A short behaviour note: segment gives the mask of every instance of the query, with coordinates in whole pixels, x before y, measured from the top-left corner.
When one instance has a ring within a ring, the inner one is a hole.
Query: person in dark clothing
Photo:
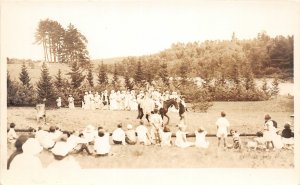
[[[15,147],[16,149],[11,155],[8,160],[7,164],[7,168],[9,171],[10,165],[11,163],[14,158],[18,155],[22,153],[23,153],[22,147],[25,142],[26,142],[28,138],[26,135],[22,135],[20,136],[19,136],[15,143]]]

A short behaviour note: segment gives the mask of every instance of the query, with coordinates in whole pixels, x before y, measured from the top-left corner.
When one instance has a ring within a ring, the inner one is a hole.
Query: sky
[[[292,1],[224,1],[220,0],[216,1],[151,1],[118,1],[110,2],[106,1],[94,2],[82,2],[30,3],[26,2],[4,3],[1,8],[1,52],[3,56],[11,58],[19,58],[39,60],[43,60],[43,52],[42,45],[34,44],[34,35],[39,21],[47,18],[60,22],[65,29],[71,22],[88,39],[88,50],[91,59],[97,59],[128,56],[148,55],[156,53],[170,47],[172,43],[183,42],[183,43],[208,40],[225,40],[230,39],[233,32],[235,32],[237,39],[244,39],[256,37],[259,32],[266,31],[269,36],[283,35],[295,35],[300,27],[299,20],[299,5]]]

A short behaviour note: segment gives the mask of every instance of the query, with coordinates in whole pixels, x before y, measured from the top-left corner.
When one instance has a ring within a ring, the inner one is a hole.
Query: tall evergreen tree
[[[27,71],[27,68],[24,62],[23,61],[21,72],[19,76],[19,78],[22,83],[22,85],[28,87],[26,88],[30,88],[31,87],[30,83],[30,79],[31,80]]]
[[[179,74],[181,78],[180,82],[182,86],[183,85],[187,85],[187,81],[188,69],[188,64],[186,62],[182,62],[179,68]]]
[[[168,86],[170,85],[169,81],[168,68],[167,63],[163,62],[160,66],[159,76],[162,80],[165,85]]]
[[[278,95],[280,90],[279,89],[279,83],[277,75],[273,80],[272,82],[271,93],[272,96],[277,96]]]
[[[94,87],[94,85],[93,78],[94,80],[93,76],[93,72],[92,71],[93,67],[91,64],[89,68],[88,67],[88,72],[87,79],[89,83],[90,86],[93,87]]]
[[[68,73],[69,76],[70,74],[71,80],[71,87],[72,85],[73,89],[76,89],[80,87],[82,83],[85,78],[85,77],[86,76],[82,75],[82,71],[77,63],[78,62],[73,62],[72,65],[71,72]]]
[[[134,84],[130,81],[130,77],[129,77],[128,73],[125,73],[124,80],[125,78],[125,87],[130,90],[132,90],[134,86]]]
[[[37,84],[37,89],[38,97],[40,101],[46,98],[46,103],[49,105],[53,105],[53,102],[55,102],[55,95],[53,85],[51,80],[51,76],[49,74],[48,67],[47,69],[46,63],[43,63],[41,71],[41,75],[40,79]]]
[[[61,69],[59,69],[58,72],[57,76],[55,76],[56,79],[54,83],[57,89],[60,90],[63,86],[63,80],[61,74]]]
[[[144,76],[143,75],[145,74],[143,74],[141,61],[140,60],[137,62],[137,66],[136,71],[134,76],[134,80],[137,85],[141,85],[142,81],[144,80]]]
[[[106,70],[106,66],[102,63],[104,62],[102,60],[101,65],[98,66],[99,71],[98,72],[98,81],[99,85],[106,87],[108,84],[108,78]]]
[[[119,88],[119,81],[117,68],[117,64],[114,65],[114,70],[112,84],[113,85],[115,89]]]

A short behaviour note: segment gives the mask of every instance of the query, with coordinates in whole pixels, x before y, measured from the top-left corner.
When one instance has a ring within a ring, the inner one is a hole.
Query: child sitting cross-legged
[[[104,156],[108,156],[109,152],[110,152],[111,146],[109,142],[109,134],[104,132],[104,130],[102,129],[98,131],[98,137],[96,137],[94,144],[94,149],[96,153],[96,157]]]
[[[171,138],[172,134],[170,130],[166,125],[163,129],[164,130],[160,130],[161,141],[160,145],[161,143],[161,146],[171,146],[172,144]]]
[[[294,144],[294,131],[293,133],[290,127],[290,124],[288,123],[287,122],[284,126],[284,128],[281,135],[283,146],[284,144],[283,148],[288,149],[292,149]]]
[[[206,131],[201,127],[196,131],[195,132],[195,138],[196,136],[195,146],[201,148],[208,148],[209,144],[208,140],[207,142],[205,138],[206,137],[207,131]]]

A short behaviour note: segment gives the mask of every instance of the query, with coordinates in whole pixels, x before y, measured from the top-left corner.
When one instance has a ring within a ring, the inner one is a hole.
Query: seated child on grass
[[[290,124],[288,123],[287,122],[284,126],[284,128],[281,135],[283,145],[284,145],[283,147],[287,149],[292,149],[294,144],[294,131],[293,133],[290,127]]]
[[[207,142],[205,138],[206,137],[207,131],[206,131],[201,127],[196,131],[195,132],[195,138],[196,136],[195,146],[201,148],[208,148],[209,144],[208,140]]]
[[[16,127],[15,123],[11,123],[10,126],[9,130],[7,134],[7,138],[9,143],[15,143],[15,142],[18,137],[15,131],[15,125]]]
[[[160,130],[161,142],[161,146],[171,146],[172,143],[171,138],[172,134],[170,130],[166,125],[163,129],[164,130]]]

